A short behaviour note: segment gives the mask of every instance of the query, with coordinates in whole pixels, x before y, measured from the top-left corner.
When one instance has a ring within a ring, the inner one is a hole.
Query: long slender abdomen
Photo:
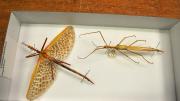
[[[145,47],[133,46],[127,46],[127,50],[136,51],[148,51],[148,52],[152,51],[163,52],[163,51],[158,49],[149,47]]]

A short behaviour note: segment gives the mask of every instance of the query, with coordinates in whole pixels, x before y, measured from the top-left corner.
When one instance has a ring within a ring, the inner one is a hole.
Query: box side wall
[[[175,78],[176,86],[177,100],[178,101],[180,101],[180,61],[179,63],[180,57],[180,53],[179,55],[180,49],[180,44],[179,46],[180,42],[180,22],[179,22],[170,30],[171,32],[172,47],[173,48],[172,51],[173,49],[173,54],[174,66]]]
[[[159,29],[169,29],[174,25],[176,24],[177,20],[173,19],[169,19],[154,17],[135,16],[118,15],[106,14],[85,13],[72,13],[54,12],[14,12],[14,13],[19,19],[22,23],[27,23],[40,24],[38,23],[45,24],[59,24],[80,25],[101,26],[120,27],[144,28]]]
[[[4,52],[2,57],[5,57],[3,58],[4,62],[3,68],[4,68],[3,76],[0,77],[0,100],[7,100],[8,98],[10,87],[9,89],[11,81],[11,76],[14,64],[15,55],[16,55],[17,44],[19,36],[20,23],[19,22],[14,15],[15,14],[11,14],[9,23],[6,35],[5,44],[6,44],[4,48]],[[1,71],[2,73],[2,70]]]

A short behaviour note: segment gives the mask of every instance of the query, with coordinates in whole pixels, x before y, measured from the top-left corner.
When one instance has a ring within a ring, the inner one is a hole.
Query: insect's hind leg
[[[119,45],[126,39],[132,37],[137,37],[134,35],[130,36],[127,36],[122,39],[118,44]]]
[[[143,55],[129,50],[126,50],[132,53],[140,56],[148,63],[153,64],[153,62],[148,61]]]
[[[146,40],[137,40],[135,41],[128,46],[131,46],[136,43],[142,41],[142,42],[146,42]]]
[[[118,50],[120,53],[124,55],[131,60],[136,63],[138,64],[140,63],[134,60],[126,54],[119,50]]]

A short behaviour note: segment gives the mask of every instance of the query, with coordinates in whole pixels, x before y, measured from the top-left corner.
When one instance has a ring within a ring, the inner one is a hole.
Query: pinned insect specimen
[[[100,31],[96,31],[98,32],[94,32],[82,34],[80,36],[91,34],[95,33],[99,33],[102,39],[105,44],[106,45],[100,46],[96,46],[96,47],[91,53],[84,57],[79,57],[80,59],[84,59],[88,57],[96,51],[102,49],[107,49],[106,54],[107,52],[108,56],[115,56],[117,52],[121,53],[122,54],[131,60],[136,63],[140,63],[138,62],[133,59],[123,51],[126,51],[139,56],[143,58],[147,63],[153,64],[153,63],[146,59],[142,54],[138,53],[139,52],[165,52],[156,48],[147,47],[135,46],[133,45],[136,43],[141,41],[146,42],[146,40],[137,40],[128,45],[123,45],[122,42],[128,38],[132,37],[136,37],[135,35],[124,37],[118,44],[113,46],[114,45],[110,45],[111,41],[109,44],[109,46],[107,43],[105,39]]]
[[[32,74],[28,90],[26,96],[27,99],[32,100],[36,99],[38,97],[44,93],[52,84],[56,76],[56,69],[57,71],[56,65],[60,65],[61,67],[70,71],[78,75],[84,79],[85,79],[91,83],[94,84],[89,78],[75,70],[71,68],[70,69],[70,64],[63,61],[68,55],[72,49],[75,39],[75,33],[72,26],[67,26],[62,32],[56,36],[50,44],[44,49],[47,39],[47,37],[41,49],[42,50],[39,50],[27,44],[23,43],[26,46],[33,51],[35,52],[25,57],[27,58],[31,57],[36,56],[38,55],[39,57],[38,61]]]

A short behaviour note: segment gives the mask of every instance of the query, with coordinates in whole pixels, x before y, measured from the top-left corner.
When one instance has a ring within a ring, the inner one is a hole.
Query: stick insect
[[[97,47],[94,50],[86,56],[84,57],[79,57],[80,59],[84,59],[88,57],[96,51],[99,50],[103,49],[107,49],[106,53],[110,56],[112,56],[116,55],[116,52],[118,52],[122,54],[131,60],[136,63],[140,63],[137,61],[136,61],[133,59],[123,51],[126,51],[139,56],[143,58],[141,59],[143,59],[148,63],[153,64],[153,62],[151,62],[142,55],[143,54],[137,53],[140,52],[165,52],[156,48],[147,47],[135,46],[134,45],[135,43],[140,42],[146,42],[146,40],[137,40],[128,45],[126,45],[122,44],[123,41],[131,37],[136,37],[135,35],[129,36],[125,36],[127,37],[122,38],[118,44],[114,45],[110,45],[111,43],[111,41],[108,45],[104,37],[101,32],[102,31],[96,31],[98,32],[93,32],[82,34],[81,33],[80,38],[81,36],[95,33],[99,33],[105,45],[101,46],[94,45]]]
[[[38,97],[46,91],[50,86],[53,82],[55,78],[56,74],[56,66],[55,64],[59,65],[63,68],[76,74],[81,77],[82,77],[83,81],[85,79],[91,83],[94,84],[93,81],[86,77],[87,73],[86,75],[84,75],[75,70],[71,68],[69,63],[63,61],[68,55],[72,48],[74,43],[75,38],[75,34],[72,26],[68,26],[64,31],[57,35],[51,43],[45,48],[44,48],[47,41],[47,38],[46,38],[42,47],[41,50],[39,50],[25,43],[23,43],[23,44],[33,51],[35,52],[25,57],[28,58],[35,56],[39,56],[39,58],[34,70],[32,74],[28,90],[26,96],[27,99],[32,100],[36,99]]]

